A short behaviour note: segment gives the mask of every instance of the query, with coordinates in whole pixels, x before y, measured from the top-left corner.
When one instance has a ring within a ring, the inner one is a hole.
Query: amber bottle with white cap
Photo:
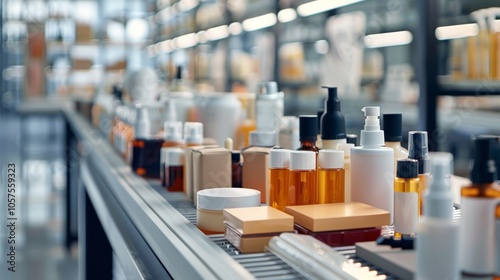
[[[302,205],[317,204],[318,198],[317,173],[316,172],[316,152],[312,151],[291,151],[290,156],[290,180],[288,192],[288,205]]]
[[[180,192],[184,191],[184,161],[185,153],[183,149],[179,148],[167,148],[167,152],[165,166],[165,171],[164,169],[166,180],[165,180],[167,191],[176,192]]]
[[[331,203],[339,203],[344,202],[345,194],[345,181],[344,158],[344,152],[336,150],[320,150],[318,156],[318,203],[322,204]]]
[[[279,210],[284,211],[288,201],[289,176],[290,156],[290,150],[284,149],[274,149],[269,151],[270,157],[269,171],[270,200],[269,205]]]

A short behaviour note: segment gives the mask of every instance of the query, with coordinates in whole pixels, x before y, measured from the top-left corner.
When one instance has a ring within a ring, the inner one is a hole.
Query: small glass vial
[[[285,212],[285,208],[288,204],[289,175],[290,157],[290,150],[284,149],[274,149],[269,152],[270,160],[269,170],[270,170],[269,176],[270,184],[269,182],[270,192],[270,200],[269,205],[272,207]]]
[[[168,148],[167,153],[167,161],[165,165],[166,183],[166,187],[168,191],[173,192],[184,192],[184,159],[185,153],[183,149],[179,148]]]
[[[291,151],[290,156],[290,173],[288,195],[288,205],[302,205],[317,204],[318,200],[318,192],[316,166],[316,153],[312,151]]]
[[[130,143],[131,167],[138,175],[149,178],[160,179],[160,172],[159,168],[160,164],[160,160],[161,146],[164,140],[160,139],[154,139],[150,138],[150,122],[147,110],[147,108],[138,105],[137,110],[138,110],[136,124],[135,122],[134,138]]]
[[[420,210],[418,167],[418,161],[411,159],[402,159],[397,161],[397,173],[394,184],[394,227],[395,237],[399,238],[402,236],[414,236],[416,232],[418,223]]]
[[[184,139],[186,147],[198,146],[203,144],[203,124],[199,122],[188,122],[184,123]]]
[[[183,148],[184,146],[184,142],[182,136],[183,126],[182,122],[175,122],[167,121],[165,122],[164,123],[164,130],[163,135],[164,141],[162,145],[162,147],[176,147]]]
[[[299,133],[300,147],[296,150],[309,151],[313,151],[318,155],[319,149],[316,145],[318,131],[317,126],[317,116],[313,115],[300,115],[299,118]]]
[[[320,150],[318,156],[318,203],[322,204],[333,203],[340,203],[344,202],[345,196],[345,181],[344,158],[344,152],[336,150]]]

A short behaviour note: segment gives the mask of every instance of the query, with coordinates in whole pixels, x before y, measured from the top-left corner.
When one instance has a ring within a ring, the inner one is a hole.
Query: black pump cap
[[[429,173],[430,171],[428,148],[428,139],[426,131],[410,131],[409,133],[408,146],[409,154],[408,158],[418,160],[419,164],[418,173],[421,174]]]
[[[396,177],[401,178],[417,178],[418,176],[418,161],[414,159],[401,159],[397,161],[397,173]]]
[[[402,114],[383,114],[383,126],[385,142],[401,142],[402,140]]]
[[[340,101],[337,95],[337,88],[333,87],[323,86],[323,88],[328,88],[328,97],[325,101],[325,111],[321,118],[320,122],[322,139],[327,140],[343,139],[346,138],[345,118],[341,112]]]
[[[481,184],[494,182],[497,178],[497,173],[495,161],[493,160],[491,156],[493,148],[497,145],[499,140],[497,137],[489,136],[479,136],[474,139],[475,145],[475,154],[474,159],[472,164],[471,175],[471,182]]]
[[[321,118],[325,111],[323,109],[319,109],[317,112],[317,124],[318,132],[321,132]]]
[[[347,143],[354,144],[356,146],[358,146],[358,135],[354,134],[346,134],[346,141]]]
[[[318,132],[317,127],[317,116],[313,115],[302,115],[300,116],[299,117],[299,140],[302,141],[316,141]]]
[[[176,78],[177,80],[181,80],[182,78],[182,66],[177,66]]]

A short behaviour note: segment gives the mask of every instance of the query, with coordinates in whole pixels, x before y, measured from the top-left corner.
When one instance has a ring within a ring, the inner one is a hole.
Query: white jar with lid
[[[261,205],[260,200],[261,196],[259,191],[251,189],[239,188],[212,188],[203,190],[197,192],[197,227],[206,234],[212,234],[223,233],[225,229],[223,222],[223,209],[232,208],[255,207]]]

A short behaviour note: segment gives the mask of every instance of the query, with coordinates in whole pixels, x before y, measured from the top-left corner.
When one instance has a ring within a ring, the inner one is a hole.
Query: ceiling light
[[[277,20],[276,14],[272,13],[270,13],[264,15],[248,19],[243,21],[242,25],[244,30],[248,32],[270,27],[276,24]]]
[[[279,12],[277,16],[278,16],[278,20],[283,23],[290,22],[296,19],[297,15],[297,12],[292,8],[288,8],[280,11]]]
[[[303,17],[309,16],[323,12],[338,8],[359,2],[364,0],[316,0],[300,5],[297,9],[298,14]]]
[[[447,26],[442,26],[435,29],[435,35],[438,40],[447,40],[452,39],[469,37],[478,35],[479,31],[479,26],[475,23],[468,24],[464,24]]]
[[[393,46],[404,45],[411,43],[413,38],[411,31],[399,31],[397,32],[393,32],[374,34],[368,35],[364,37],[364,43],[367,48],[376,48]]]

